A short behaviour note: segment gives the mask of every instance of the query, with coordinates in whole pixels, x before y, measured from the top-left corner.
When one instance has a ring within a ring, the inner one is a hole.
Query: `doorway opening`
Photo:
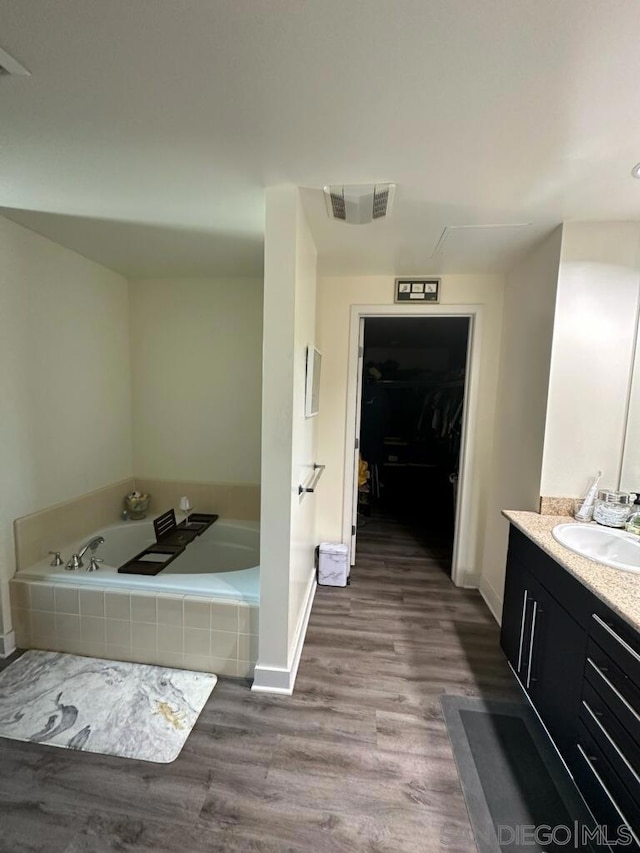
[[[358,364],[360,396],[356,421],[357,448],[357,486],[354,490],[354,541],[364,525],[380,528],[381,535],[399,525],[427,546],[445,572],[451,575],[456,529],[458,490],[465,418],[465,393],[469,352],[470,316],[430,316],[408,317],[379,316],[362,318],[360,325],[360,343]]]

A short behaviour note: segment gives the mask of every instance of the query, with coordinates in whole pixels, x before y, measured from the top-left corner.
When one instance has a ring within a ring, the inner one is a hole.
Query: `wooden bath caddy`
[[[173,560],[183,552],[190,543],[204,532],[220,517],[216,514],[194,513],[185,521],[180,524],[176,524],[175,511],[170,509],[153,521],[157,541],[121,566],[118,570],[119,573],[155,576],[165,569]]]
[[[216,514],[192,513],[186,520],[177,525],[176,529],[179,530],[195,531],[198,536],[205,532],[220,516]]]
[[[158,574],[178,556],[185,550],[186,545],[161,545],[156,543],[135,556],[118,569],[119,573],[154,576]]]

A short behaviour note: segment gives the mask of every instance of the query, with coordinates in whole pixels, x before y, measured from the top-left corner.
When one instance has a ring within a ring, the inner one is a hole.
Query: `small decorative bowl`
[[[138,497],[134,497],[126,496],[124,499],[124,506],[130,519],[139,520],[146,518],[146,513],[149,507],[150,499],[150,495],[144,494]]]

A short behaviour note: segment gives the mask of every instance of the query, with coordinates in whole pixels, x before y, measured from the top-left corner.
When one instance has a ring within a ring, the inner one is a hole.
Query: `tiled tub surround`
[[[188,496],[195,512],[215,513],[224,518],[252,521],[260,521],[260,484],[219,483],[201,483],[190,481],[173,481],[140,477],[135,477],[135,483],[138,490],[151,495],[150,512],[157,515],[170,507],[178,508],[180,496]]]
[[[178,508],[180,495],[188,495],[195,511],[216,513],[225,518],[259,521],[260,486],[256,484],[199,483],[188,481],[171,481],[143,478],[132,478],[18,519],[14,523],[16,570],[30,566],[45,558],[50,550],[60,550],[66,543],[74,541],[116,521],[121,517],[123,496],[135,488],[151,494],[150,514],[158,514],[171,507]]]
[[[88,535],[104,535],[105,542],[99,547],[105,561],[98,572],[70,571],[49,565],[49,558],[19,572],[10,583],[13,619],[19,647],[37,648],[123,660],[216,672],[223,675],[250,676],[257,657],[257,606],[259,598],[259,526],[256,522],[220,520],[193,543],[157,577],[118,574],[116,567],[154,540],[152,521],[118,522]],[[63,550],[65,561],[80,545],[76,541]]]
[[[199,596],[105,589],[78,585],[45,583],[14,578],[10,583],[12,611],[18,646],[22,648],[37,648],[83,655],[190,669],[237,677],[251,676],[257,659],[258,605],[246,603],[215,601]]]
[[[33,565],[45,558],[50,550],[60,550],[65,543],[74,541],[114,522],[121,515],[123,497],[135,487],[133,479],[127,479],[71,500],[18,519],[14,521],[14,532],[16,563],[16,570]]]

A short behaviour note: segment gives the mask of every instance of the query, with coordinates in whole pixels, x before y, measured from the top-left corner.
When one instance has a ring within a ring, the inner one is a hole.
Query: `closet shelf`
[[[376,385],[388,388],[409,388],[432,389],[446,390],[456,388],[463,388],[465,383],[465,379],[447,381],[429,380],[421,380],[417,379],[413,380],[408,379],[404,380],[379,380]]]
[[[436,464],[430,463],[408,462],[384,462],[382,467],[389,468],[424,468],[433,469],[440,468],[443,466]]]

